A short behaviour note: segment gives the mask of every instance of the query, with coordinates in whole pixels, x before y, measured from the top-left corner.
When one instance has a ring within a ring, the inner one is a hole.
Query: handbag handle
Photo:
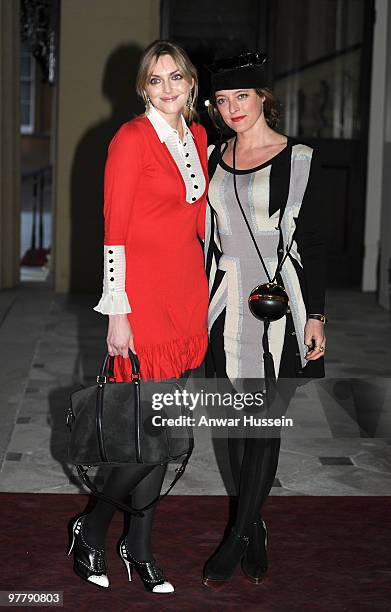
[[[99,374],[97,377],[97,382],[101,384],[105,384],[109,375],[109,371],[114,371],[114,361],[115,357],[108,354],[107,352],[100,367]],[[136,354],[132,352],[132,350],[128,347],[128,353],[132,368],[131,381],[140,380],[140,367],[138,358]]]
[[[88,470],[90,466],[76,465],[77,472],[85,485],[90,490],[94,497],[103,500],[132,515],[140,517],[144,516],[144,511],[150,508],[163,498],[168,495],[180,478],[182,477],[194,448],[194,441],[191,437],[189,450],[186,454],[179,467],[175,469],[175,476],[165,492],[156,496],[150,503],[141,508],[135,508],[132,506],[121,502],[109,496],[104,495],[103,492],[99,491],[91,480],[88,475]]]

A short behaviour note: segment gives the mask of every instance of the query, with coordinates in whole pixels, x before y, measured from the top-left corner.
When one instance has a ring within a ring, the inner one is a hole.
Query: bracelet
[[[307,319],[315,319],[320,321],[325,324],[329,321],[328,320],[326,316],[322,314],[309,314],[307,317]]]

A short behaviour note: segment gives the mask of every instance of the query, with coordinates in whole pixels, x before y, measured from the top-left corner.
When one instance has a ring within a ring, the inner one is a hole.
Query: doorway
[[[218,137],[209,122],[204,103],[209,95],[208,87],[209,77],[207,67],[217,55],[224,56],[234,55],[246,49],[264,51],[268,56],[269,81],[282,105],[281,131],[319,149],[325,178],[325,203],[327,210],[328,287],[358,288],[362,277],[369,106],[374,8],[373,0],[267,0],[261,1],[243,0],[239,4],[233,0],[213,4],[205,0],[184,3],[179,0],[162,0],[161,36],[176,41],[186,49],[199,71],[200,80],[199,113],[212,141]]]

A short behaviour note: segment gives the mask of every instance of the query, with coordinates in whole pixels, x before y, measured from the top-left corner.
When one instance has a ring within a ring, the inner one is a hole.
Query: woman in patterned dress
[[[248,379],[261,379],[265,376],[261,341],[264,324],[252,315],[246,303],[253,287],[273,279],[285,288],[289,298],[289,307],[286,315],[269,325],[268,340],[278,380],[319,377],[324,376],[323,356],[325,348],[324,324],[325,274],[325,257],[322,230],[321,175],[317,153],[311,147],[275,131],[280,109],[271,91],[267,89],[264,67],[265,56],[255,53],[219,61],[212,68],[212,95],[210,107],[212,118],[231,129],[235,133],[234,137],[209,148],[209,184],[206,236],[206,264],[210,281],[209,330],[210,343],[207,360],[207,370],[221,378],[227,377],[233,382]],[[233,476],[238,492],[238,501],[234,524],[228,536],[204,567],[204,585],[219,586],[231,576],[238,562],[242,559],[242,569],[249,580],[256,583],[261,581],[267,570],[266,541],[266,526],[261,517],[261,509],[272,487],[277,467],[280,445],[280,437],[232,439],[227,440]],[[264,270],[244,218],[244,213],[268,273]],[[286,384],[281,393],[286,404],[293,387]],[[242,212],[235,194],[235,182]]]

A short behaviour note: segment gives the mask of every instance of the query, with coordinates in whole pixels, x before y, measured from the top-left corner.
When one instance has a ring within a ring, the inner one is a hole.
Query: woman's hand
[[[318,359],[324,355],[326,344],[326,340],[324,330],[324,323],[316,319],[308,319],[304,329],[304,341],[309,350],[304,358],[308,361]]]
[[[107,339],[108,352],[110,356],[115,356],[119,355],[125,358],[128,358],[128,348],[130,348],[135,354],[133,334],[128,318],[126,314],[118,314],[114,315],[109,315],[109,321]]]

